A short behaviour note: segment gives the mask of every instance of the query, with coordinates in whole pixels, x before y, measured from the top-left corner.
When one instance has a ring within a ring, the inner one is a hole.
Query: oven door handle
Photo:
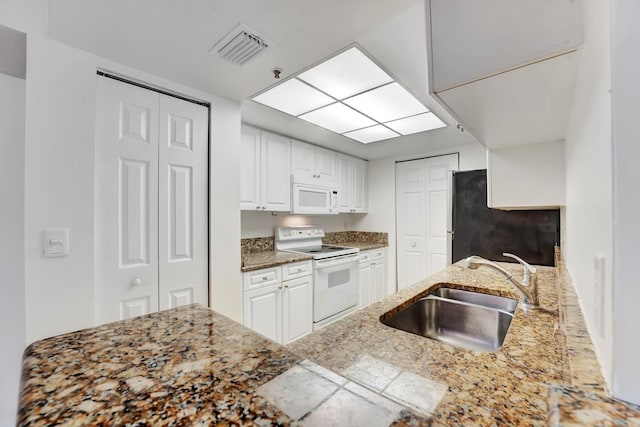
[[[321,260],[315,261],[315,267],[320,269],[343,265],[351,263],[355,261],[357,262],[359,257],[357,253],[354,255],[346,256],[329,259],[325,260]]]

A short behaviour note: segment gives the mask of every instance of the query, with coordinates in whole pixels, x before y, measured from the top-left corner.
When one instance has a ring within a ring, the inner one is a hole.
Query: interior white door
[[[458,169],[458,154],[453,154],[399,163],[396,166],[396,224],[398,238],[397,247],[397,278],[399,290],[416,282],[444,268],[450,256],[447,241],[447,226],[450,198],[448,171]]]
[[[426,258],[426,202],[425,198],[426,180],[426,172],[425,159],[396,164],[396,217],[397,239],[397,279],[398,291],[426,277],[427,273]]]
[[[450,192],[448,176],[448,171],[457,170],[458,160],[457,155],[446,155],[425,159],[426,171],[426,208],[427,212],[426,231],[426,250],[427,274],[433,274],[445,268],[451,255],[447,243],[448,216],[450,211]]]
[[[96,322],[101,324],[193,302],[207,304],[208,288],[207,220],[207,180],[208,108],[109,78],[98,77],[96,117],[96,194],[95,198]]]
[[[100,324],[158,311],[158,132],[159,94],[141,88],[100,77],[97,88],[95,165],[96,169],[95,232],[96,322]]]
[[[166,95],[160,95],[159,172],[159,309],[163,310],[187,304],[196,303],[207,305],[208,295],[208,245],[207,197],[208,109],[203,106]]]

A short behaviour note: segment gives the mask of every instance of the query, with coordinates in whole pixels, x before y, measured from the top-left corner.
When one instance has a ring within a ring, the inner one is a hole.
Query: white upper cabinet
[[[332,186],[337,186],[337,153],[333,151],[299,141],[292,140],[291,168],[292,174],[316,179],[321,183]]]
[[[367,162],[363,160],[340,154],[337,155],[338,175],[338,202],[339,212],[356,213],[366,213],[368,208],[368,189]]]
[[[486,148],[495,149],[564,139],[580,58],[580,47],[582,43],[582,5],[574,0],[488,0],[481,2],[467,2],[444,0],[427,0],[427,19],[429,92]]]
[[[242,129],[241,166],[241,210],[250,210],[283,211],[288,213],[291,209],[291,182],[290,178],[291,140],[285,137],[244,125]]]

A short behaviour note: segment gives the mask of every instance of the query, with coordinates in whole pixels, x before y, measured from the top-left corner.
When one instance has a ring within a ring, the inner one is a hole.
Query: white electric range
[[[314,226],[301,226],[297,227],[277,227],[275,231],[275,245],[277,250],[311,255],[313,259],[313,312],[314,330],[327,325],[350,313],[358,305],[358,288],[359,282],[358,255],[359,249],[355,248],[323,244],[322,239],[325,235],[322,227]]]

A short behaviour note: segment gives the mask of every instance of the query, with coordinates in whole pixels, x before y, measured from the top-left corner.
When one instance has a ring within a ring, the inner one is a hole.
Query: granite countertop
[[[55,337],[34,343],[25,350],[17,426],[97,425],[167,426],[172,425],[289,425],[293,423],[322,426],[336,420],[341,425],[367,425],[371,416],[380,426],[407,422],[413,425],[428,425],[428,421],[398,404],[312,362],[303,359],[282,346],[203,306],[190,305]]]
[[[447,282],[462,288],[515,297],[514,291],[499,275],[488,269],[470,270],[457,264],[285,347],[279,345],[202,306],[188,306],[39,341],[25,350],[18,425],[86,424],[190,425],[211,423],[269,425],[547,425],[603,425],[606,421],[619,426],[640,418],[635,408],[607,399],[604,383],[565,270],[538,266],[541,311],[517,311],[502,349],[491,354],[469,351],[384,326],[378,317],[411,302]],[[522,274],[518,265],[501,264],[514,273]]]
[[[371,242],[349,241],[346,242],[340,242],[337,246],[353,247],[357,248],[361,251],[376,249],[388,247],[387,243],[375,242]]]
[[[242,272],[251,271],[267,268],[300,261],[311,260],[312,256],[308,255],[271,250],[269,251],[255,252],[242,254],[242,265],[241,270]]]

